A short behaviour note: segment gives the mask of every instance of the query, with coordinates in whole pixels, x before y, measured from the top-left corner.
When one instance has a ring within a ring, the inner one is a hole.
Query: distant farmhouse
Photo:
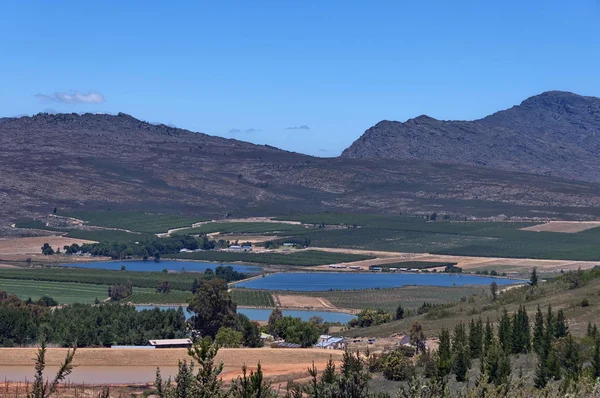
[[[317,348],[327,349],[334,350],[345,350],[347,347],[347,341],[342,337],[334,337],[327,335],[320,335],[318,342],[315,346]]]

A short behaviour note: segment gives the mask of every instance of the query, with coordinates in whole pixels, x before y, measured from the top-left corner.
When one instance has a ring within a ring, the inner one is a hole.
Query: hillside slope
[[[370,128],[341,155],[345,158],[378,159],[416,159],[532,173],[580,180],[600,182],[600,158],[598,154],[600,147],[600,98],[581,96],[567,92],[551,91],[529,98],[519,105],[476,121],[441,121],[423,115],[405,122],[383,121]]]
[[[600,216],[600,184],[576,182],[529,174],[500,172],[482,168],[409,160],[385,161],[342,158],[321,159],[277,149],[144,122],[127,115],[69,114],[40,114],[35,116],[0,120],[0,219],[3,223],[20,217],[48,213],[56,206],[62,209],[133,209],[140,211],[190,213],[222,217],[229,213],[236,216],[281,214],[328,211],[382,213],[432,211],[479,216],[493,215],[586,218]]]

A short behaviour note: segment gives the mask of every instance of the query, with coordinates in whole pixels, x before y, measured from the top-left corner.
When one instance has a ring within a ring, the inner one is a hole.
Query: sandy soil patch
[[[521,230],[540,232],[547,232],[570,233],[575,233],[594,228],[600,227],[600,222],[590,221],[552,221],[545,223],[532,226],[524,228]]]
[[[307,308],[326,308],[328,309],[335,308],[328,300],[321,298],[305,296],[289,295],[278,295],[277,298],[279,300],[280,306],[284,307]]]
[[[282,349],[264,348],[250,349],[246,348],[218,350],[217,361],[223,361],[226,367],[232,371],[239,368],[245,363],[249,366],[254,366],[260,361],[264,368],[274,369],[284,366],[308,366],[313,362],[326,362],[332,354],[334,360],[340,359],[343,353],[339,351],[316,349]],[[141,366],[176,366],[179,360],[189,358],[186,349],[122,349],[100,348],[79,348],[75,354],[74,363],[79,366]],[[33,366],[37,348],[0,348],[0,366]],[[46,354],[47,366],[58,366],[64,359],[67,349],[63,348],[49,348]]]
[[[13,255],[36,254],[41,254],[41,248],[44,243],[49,243],[54,249],[61,248],[66,245],[70,245],[76,243],[80,245],[87,243],[93,243],[93,241],[72,238],[60,236],[47,236],[45,237],[6,238],[0,238],[0,255]]]

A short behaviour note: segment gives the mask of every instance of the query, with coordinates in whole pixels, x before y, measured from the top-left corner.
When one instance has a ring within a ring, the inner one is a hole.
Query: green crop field
[[[228,262],[234,262],[238,261],[252,263],[280,265],[305,266],[323,265],[346,262],[352,262],[374,258],[370,256],[328,252],[313,250],[302,251],[294,252],[289,254],[277,253],[240,253],[230,252],[208,251],[189,253],[181,253],[163,256],[167,258]]]
[[[194,228],[190,228],[175,232],[178,234],[202,234],[218,232],[225,233],[237,233],[260,234],[286,234],[298,232],[302,232],[311,227],[302,225],[281,223],[253,222],[215,222],[202,225]]]
[[[67,236],[74,238],[82,239],[100,242],[107,241],[130,242],[135,242],[144,241],[148,237],[153,235],[138,233],[130,233],[125,231],[115,230],[94,230],[90,231],[86,230],[68,230]]]
[[[366,308],[375,309],[382,309],[393,313],[400,303],[404,309],[414,309],[419,307],[425,302],[436,304],[455,302],[464,297],[467,298],[473,295],[487,294],[489,290],[487,286],[464,286],[448,287],[426,286],[406,286],[406,287],[383,289],[369,289],[346,291],[309,292],[309,295],[323,298],[328,300],[335,306],[341,308],[351,308],[362,309]]]
[[[96,298],[103,301],[108,295],[108,286],[67,282],[53,282],[34,280],[16,280],[0,279],[0,290],[13,294],[24,300],[31,297],[34,301],[45,295],[54,298],[59,304],[86,303],[93,303]]]
[[[124,301],[133,303],[134,304],[183,304],[188,302],[194,295],[189,291],[172,290],[170,293],[165,294],[156,292],[155,290],[151,289],[134,288],[131,296],[126,298]]]
[[[16,283],[20,280],[52,281],[53,282],[74,282],[84,284],[111,285],[119,283],[124,284],[129,280],[134,287],[155,289],[159,282],[166,281],[170,283],[172,289],[181,290],[190,290],[194,278],[202,279],[204,273],[177,273],[122,271],[96,269],[61,267],[53,267],[51,268],[8,268],[0,269],[0,281],[4,284]]]
[[[503,222],[427,221],[419,217],[334,214],[291,216],[284,219],[323,224],[341,224],[349,227],[342,229],[313,229],[295,234],[292,238],[311,240],[311,246],[407,252],[426,252],[434,254],[467,255],[475,256],[579,260],[600,260],[600,227],[572,234],[562,233],[526,231],[520,230],[535,223]]]
[[[268,292],[260,290],[244,289],[233,289],[232,291],[233,301],[237,304],[243,306],[255,306],[274,307],[275,305],[272,294]]]
[[[235,302],[239,305],[258,306],[274,306],[272,295],[280,294],[316,297],[326,299],[337,308],[352,309],[382,309],[389,312],[394,312],[400,303],[406,309],[417,309],[425,302],[435,304],[443,304],[456,302],[463,298],[468,298],[474,295],[487,295],[490,289],[486,286],[465,286],[447,287],[425,286],[405,286],[407,287],[376,289],[363,289],[339,291],[308,292],[304,291],[270,291],[240,288],[232,290]]]
[[[135,232],[158,233],[166,232],[171,229],[189,226],[196,222],[207,220],[202,217],[192,217],[169,214],[154,214],[125,211],[116,211],[78,211],[59,215],[71,217],[87,221],[89,225],[104,227],[127,229]]]

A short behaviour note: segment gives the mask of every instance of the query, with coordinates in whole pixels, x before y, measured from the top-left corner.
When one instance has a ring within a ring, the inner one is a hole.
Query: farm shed
[[[186,339],[169,339],[149,340],[149,344],[157,348],[186,348],[192,346],[192,342],[190,338]]]
[[[299,344],[293,343],[289,343],[282,341],[284,342],[277,342],[275,348],[301,348],[301,345]]]

